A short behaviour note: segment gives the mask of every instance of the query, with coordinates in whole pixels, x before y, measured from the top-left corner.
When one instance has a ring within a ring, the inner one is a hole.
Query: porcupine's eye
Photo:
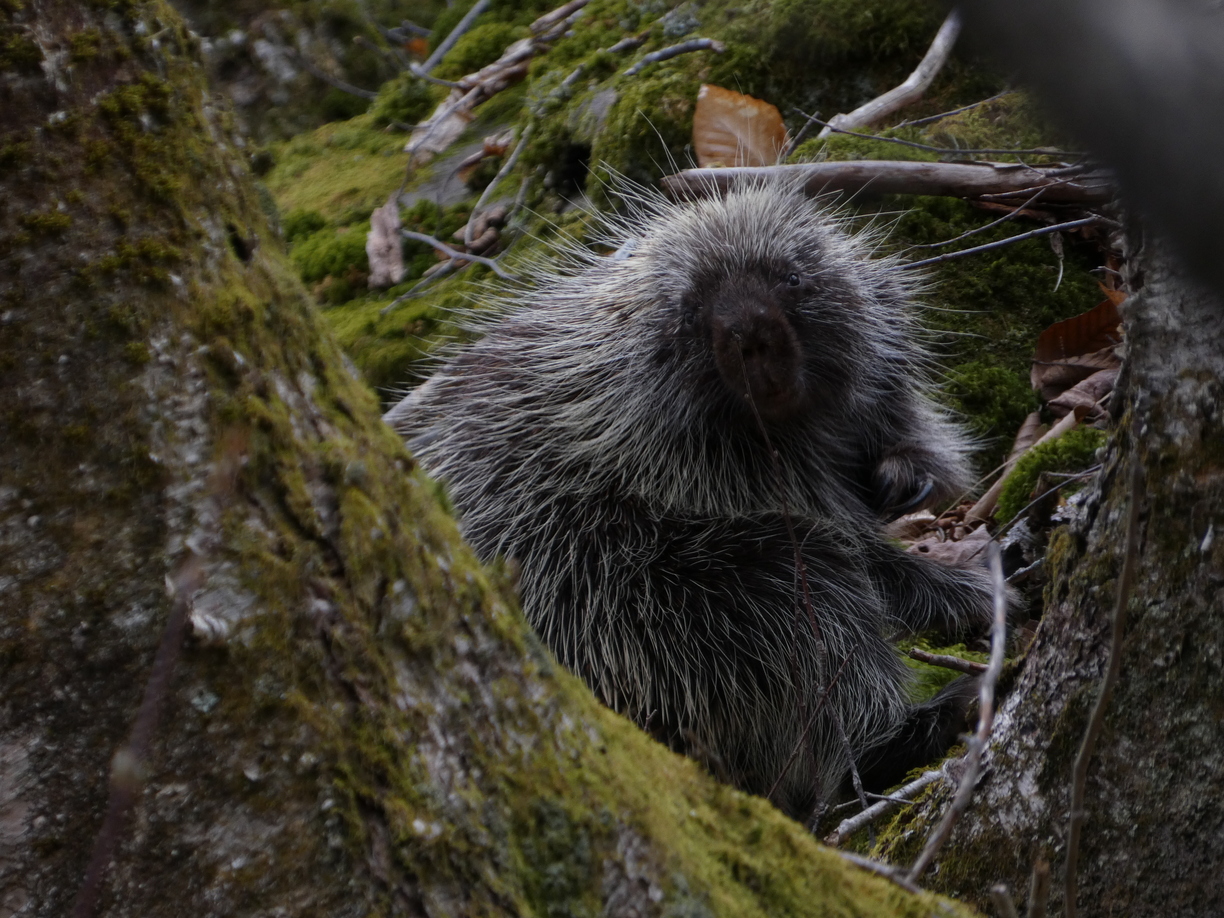
[[[792,272],[787,276],[787,285],[790,287],[798,287],[801,283],[800,274]]]

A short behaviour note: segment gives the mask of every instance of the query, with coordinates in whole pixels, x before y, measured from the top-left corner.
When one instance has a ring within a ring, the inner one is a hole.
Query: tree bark
[[[990,885],[1002,881],[1023,892],[1035,859],[1049,858],[1053,874],[1053,914],[1062,906],[1066,832],[1073,764],[1108,660],[1110,615],[1123,559],[1132,464],[1141,465],[1138,571],[1129,598],[1120,674],[1088,772],[1086,817],[1078,859],[1079,914],[1206,916],[1224,912],[1224,877],[1218,866],[1224,843],[1224,721],[1220,714],[1224,688],[1224,547],[1216,527],[1224,524],[1224,317],[1217,294],[1189,282],[1173,257],[1160,249],[1131,255],[1141,289],[1124,307],[1128,351],[1120,389],[1124,410],[1097,483],[1077,521],[1053,537],[1046,563],[1051,567],[1044,618],[999,717],[974,805],[938,861],[938,872],[926,878],[934,887],[985,906]],[[917,811],[904,817],[888,846],[888,856],[904,864],[949,795],[937,789]]]
[[[550,659],[522,621],[501,575],[478,567],[422,477],[321,325],[279,247],[229,133],[229,116],[207,96],[196,61],[196,40],[164,2],[84,3],[43,0],[0,5],[0,557],[0,915],[88,915],[559,915],[752,914],[927,915],[938,903],[850,867],[764,803],[719,785],[606,710]],[[96,902],[77,898],[89,865],[104,868]],[[185,642],[173,627],[175,606],[187,615]],[[97,841],[109,811],[116,834]]]

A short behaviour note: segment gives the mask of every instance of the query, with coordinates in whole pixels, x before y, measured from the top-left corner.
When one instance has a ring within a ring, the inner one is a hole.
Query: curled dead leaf
[[[694,152],[700,167],[725,166],[765,166],[774,164],[787,141],[787,132],[779,111],[774,105],[734,91],[704,83],[699,90],[694,118],[692,138]]]
[[[1112,298],[1107,298],[1091,310],[1050,326],[1039,337],[1034,353],[1030,377],[1033,388],[1039,391],[1044,401],[1051,401],[1072,387],[1100,370],[1117,369],[1121,364],[1114,350],[1122,339],[1118,309]]]

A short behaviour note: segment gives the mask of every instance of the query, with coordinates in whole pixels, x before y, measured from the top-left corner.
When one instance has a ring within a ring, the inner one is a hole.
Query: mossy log
[[[108,870],[94,912],[114,916],[369,915],[924,915],[965,910],[852,868],[766,804],[720,785],[604,709],[536,643],[501,576],[478,566],[401,444],[380,421],[375,397],[354,377],[308,301],[262,211],[223,110],[210,101],[198,67],[196,41],[163,1],[0,3],[0,322],[0,915],[64,916],[77,897],[107,806],[112,756],[127,740],[175,600],[190,601],[187,633],[165,691],[152,697],[162,715],[143,762],[116,760],[114,772],[136,796],[116,844],[101,851]]]
[[[1224,547],[1215,526],[1224,523],[1224,314],[1218,294],[1192,285],[1169,254],[1157,250],[1131,254],[1138,291],[1123,307],[1128,349],[1122,383],[1123,415],[1108,448],[1100,478],[1076,523],[1054,534],[1047,559],[1051,571],[1043,620],[1009,697],[1000,712],[974,805],[937,861],[938,872],[926,878],[935,888],[986,905],[989,886],[1002,881],[1023,896],[1035,861],[1048,858],[1053,876],[1052,914],[1062,905],[1072,768],[1108,661],[1110,620],[1126,546],[1125,524],[1132,497],[1129,481],[1132,464],[1141,465],[1139,566],[1127,606],[1120,679],[1112,695],[1088,773],[1085,820],[1079,854],[1077,906],[1081,915],[1218,916],[1224,909],[1224,875],[1218,870],[1224,819],[1224,720],[1220,713],[1224,690]],[[896,820],[885,843],[885,854],[905,864],[948,798],[938,789],[916,810]]]

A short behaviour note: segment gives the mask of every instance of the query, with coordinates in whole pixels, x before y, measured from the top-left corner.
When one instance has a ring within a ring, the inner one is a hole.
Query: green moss
[[[376,128],[373,114],[364,114],[349,121],[330,124],[271,147],[275,163],[265,176],[265,183],[284,212],[308,208],[339,225],[367,219],[373,209],[383,204],[404,179],[403,135],[386,133]]]
[[[1027,415],[1038,407],[1038,401],[1027,379],[1012,369],[978,360],[971,360],[956,366],[949,371],[943,382],[942,390],[969,422],[970,429],[979,441],[996,450],[1014,436]]]
[[[429,84],[410,73],[405,73],[383,84],[370,109],[374,126],[384,127],[393,123],[414,124],[424,119],[436,105],[439,99]]]
[[[996,516],[1001,522],[1008,522],[1018,514],[1031,500],[1040,475],[1044,472],[1075,473],[1092,466],[1096,461],[1096,451],[1105,444],[1106,434],[1102,431],[1088,427],[1077,427],[1057,438],[1034,447],[1019,459],[1005,481],[999,498]]]
[[[28,35],[24,29],[6,25],[0,25],[0,69],[10,70],[21,73],[35,73],[39,71],[43,56],[40,48]]]
[[[70,40],[69,51],[71,59],[76,62],[85,62],[93,59],[98,55],[102,42],[102,33],[96,29],[85,29],[74,34]]]
[[[57,211],[47,211],[29,214],[23,214],[19,219],[19,223],[33,235],[61,235],[72,223],[72,219],[69,214]]]
[[[436,69],[434,75],[442,79],[454,80],[479,70],[498,59],[510,44],[530,34],[528,30],[501,22],[486,22],[475,26],[461,36]]]
[[[342,278],[354,271],[368,272],[368,259],[364,248],[369,228],[368,224],[348,227],[334,228],[326,227],[299,239],[291,250],[291,259],[305,282],[317,282],[328,276]]]
[[[327,221],[318,212],[304,208],[298,208],[287,213],[282,220],[282,232],[286,242],[291,244],[316,232],[327,226]]]

